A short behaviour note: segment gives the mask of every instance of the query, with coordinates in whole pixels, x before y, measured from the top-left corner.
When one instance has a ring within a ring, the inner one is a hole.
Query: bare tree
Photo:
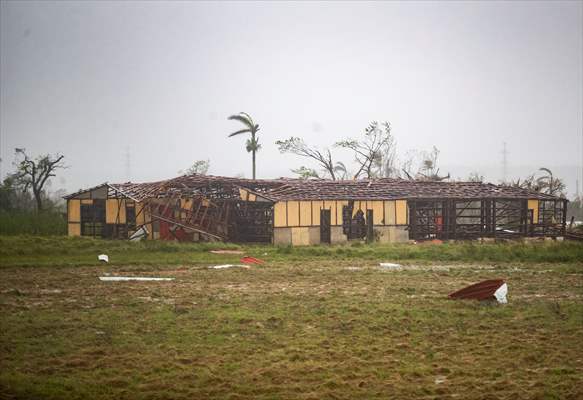
[[[376,166],[379,171],[379,175],[386,178],[399,178],[400,176],[398,165],[397,150],[396,142],[395,137],[391,135],[389,139],[385,145],[381,149],[381,157],[377,158]]]
[[[329,149],[320,150],[316,147],[310,146],[304,142],[300,137],[290,137],[289,139],[276,141],[275,143],[282,154],[287,153],[294,154],[302,157],[309,158],[317,162],[324,170],[328,174],[332,180],[336,180],[336,169],[335,171],[336,164],[333,162],[331,153]],[[292,172],[300,171],[309,171],[308,168],[303,167]]]
[[[416,160],[418,157],[418,152],[413,150],[409,150],[405,155],[405,157],[400,166],[401,173],[399,175],[406,179],[410,180],[414,180],[417,171],[415,166],[416,164]]]
[[[384,122],[380,124],[376,121],[372,121],[365,130],[364,137],[361,139],[350,138],[336,143],[336,146],[354,151],[355,160],[358,166],[358,170],[354,175],[354,179],[358,179],[362,173],[369,179],[383,176],[383,167],[384,165],[383,154],[391,154],[394,158],[394,140],[391,134],[391,127],[389,122]]]
[[[16,171],[13,176],[16,182],[22,187],[24,191],[31,189],[36,202],[37,210],[39,211],[43,210],[43,192],[49,178],[56,176],[55,171],[66,167],[63,163],[64,156],[57,154],[53,156],[49,155],[40,156],[33,160],[26,153],[25,148],[15,148],[17,159],[15,163]]]
[[[503,181],[500,183],[504,186],[508,186],[520,188],[529,190],[540,191],[540,189],[538,185],[534,173],[524,178],[519,178],[515,180]]]
[[[420,168],[417,174],[416,179],[420,180],[437,181],[442,181],[450,178],[450,174],[448,172],[447,176],[440,176],[439,173],[440,170],[437,166],[438,159],[440,152],[435,145],[430,152],[424,154],[423,160]]]
[[[566,188],[566,186],[563,181],[559,178],[553,177],[553,174],[551,170],[547,168],[542,167],[538,170],[546,173],[546,175],[538,178],[536,181],[539,187],[539,190],[544,191],[550,195],[555,195],[564,196],[564,192]]]
[[[409,151],[406,155],[405,159],[401,164],[400,169],[405,178],[409,180],[434,181],[442,181],[450,178],[450,173],[442,177],[439,173],[440,169],[438,166],[439,151],[435,145],[430,152]]]
[[[542,167],[538,170],[546,173],[546,175],[537,178],[535,173],[524,178],[520,178],[516,180],[507,182],[502,182],[503,185],[517,187],[524,189],[540,192],[543,192],[551,195],[564,197],[566,186],[562,179],[555,177],[550,169]]]
[[[479,172],[475,171],[473,172],[471,172],[467,180],[470,182],[483,183],[485,180],[484,176],[479,174]]]

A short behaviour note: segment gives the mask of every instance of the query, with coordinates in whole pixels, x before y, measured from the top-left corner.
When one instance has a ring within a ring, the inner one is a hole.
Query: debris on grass
[[[171,278],[149,277],[133,277],[113,276],[103,276],[98,278],[102,281],[171,281],[175,279],[176,278]]]
[[[217,254],[243,254],[244,252],[240,250],[228,250],[221,249],[217,250],[211,250],[210,253]]]
[[[40,292],[42,294],[58,294],[62,293],[62,290],[58,289],[41,289]]]
[[[207,268],[212,269],[219,269],[238,268],[248,269],[251,268],[247,265],[246,265],[226,264],[224,265],[220,265],[210,266]]]
[[[240,259],[241,262],[247,264],[254,264],[261,265],[265,263],[263,260],[248,256],[245,256]]]
[[[104,254],[100,254],[102,255],[98,255],[98,260],[103,262],[108,263],[109,261],[108,255]]]
[[[503,279],[490,279],[492,280],[487,280],[471,285],[448,295],[452,299],[461,299],[490,300],[495,300],[503,304],[507,303],[506,294],[507,296],[508,289],[507,285]]]
[[[139,241],[146,238],[147,237],[149,232],[145,226],[142,226],[131,235],[129,239],[131,241]]]
[[[381,263],[379,264],[381,268],[393,270],[398,270],[402,269],[401,265],[400,264],[392,263]]]
[[[498,302],[502,304],[506,304],[507,302],[508,285],[505,283],[499,287],[494,294],[495,297]]]

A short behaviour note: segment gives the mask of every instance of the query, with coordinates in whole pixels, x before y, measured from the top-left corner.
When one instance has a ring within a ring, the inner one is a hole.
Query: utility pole
[[[128,146],[126,146],[125,153],[125,166],[126,178],[129,183],[131,180],[131,164],[130,151],[130,147]]]
[[[507,168],[508,167],[507,162],[507,157],[508,153],[507,149],[506,142],[503,142],[503,149],[502,153],[503,159],[502,157],[503,177],[503,182],[506,182],[507,178],[508,171]]]

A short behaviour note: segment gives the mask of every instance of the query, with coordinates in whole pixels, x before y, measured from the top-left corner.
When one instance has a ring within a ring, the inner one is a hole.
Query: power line
[[[503,142],[503,149],[502,153],[503,159],[502,157],[503,176],[503,181],[506,183],[508,170],[507,171],[508,166],[507,161],[507,154],[508,156],[507,146],[506,142]]]

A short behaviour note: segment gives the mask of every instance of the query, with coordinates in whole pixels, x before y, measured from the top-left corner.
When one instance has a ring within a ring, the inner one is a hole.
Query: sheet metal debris
[[[134,277],[112,276],[103,276],[105,277],[100,277],[98,278],[102,281],[170,281],[174,280],[174,278],[170,278],[148,277]]]
[[[212,269],[219,269],[238,268],[248,269],[251,268],[247,265],[242,265],[228,264],[224,264],[226,265],[222,265],[210,266],[207,268]]]
[[[449,294],[449,298],[454,299],[464,299],[487,300],[496,300],[501,303],[507,303],[506,297],[508,290],[507,285],[503,279],[490,279],[466,287],[453,293]]]
[[[507,302],[508,285],[505,282],[503,285],[498,288],[494,294],[494,295],[498,302],[502,304],[506,304]]]
[[[217,254],[237,254],[235,255],[243,254],[244,252],[240,250],[211,250],[210,253]]]
[[[261,265],[265,263],[263,260],[248,256],[246,256],[242,258],[239,260],[243,263],[248,264],[254,264]]]
[[[144,226],[143,226],[137,230],[130,236],[129,240],[132,241],[139,241],[148,237],[148,231],[146,227]]]
[[[392,263],[381,263],[378,265],[382,268],[389,269],[398,270],[402,269],[401,265],[400,264]]]

